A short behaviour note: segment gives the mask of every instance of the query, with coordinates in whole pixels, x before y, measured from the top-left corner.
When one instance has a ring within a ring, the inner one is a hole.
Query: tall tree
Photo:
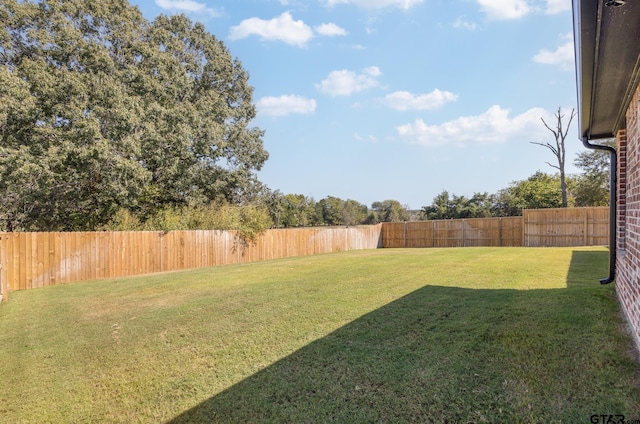
[[[542,117],[541,119],[544,125],[554,136],[554,143],[531,142],[532,144],[536,144],[548,148],[554,155],[557,161],[557,165],[546,161],[548,165],[558,170],[560,177],[560,184],[562,200],[562,207],[567,207],[568,205],[567,188],[565,170],[566,157],[565,146],[565,141],[572,121],[576,114],[575,109],[572,109],[565,129],[563,125],[564,114],[563,116],[560,106],[555,114],[556,121],[554,127],[550,126]]]
[[[269,156],[262,146],[262,131],[248,126],[255,115],[248,78],[240,63],[232,58],[222,43],[206,32],[201,24],[192,24],[185,16],[159,17],[152,23],[145,20],[137,9],[123,0],[86,1],[80,0],[50,0],[32,1],[0,0],[0,184],[0,204],[6,228],[32,230],[71,230],[92,229],[109,221],[118,209],[125,208],[147,216],[164,207],[208,203],[216,198],[238,203],[261,188],[255,175]]]
[[[141,71],[135,87],[135,94],[145,99],[144,122],[152,128],[142,140],[143,160],[152,176],[149,197],[151,205],[162,203],[185,203],[220,197],[237,203],[254,185],[252,170],[261,168],[268,156],[262,145],[263,131],[247,126],[255,116],[255,108],[252,102],[252,89],[248,84],[248,76],[238,61],[232,58],[223,43],[207,32],[201,23],[194,25],[183,15],[167,17],[161,15],[153,23],[147,33],[145,52],[139,65]]]

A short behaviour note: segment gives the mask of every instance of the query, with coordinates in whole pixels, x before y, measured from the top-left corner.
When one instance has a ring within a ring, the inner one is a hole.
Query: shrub
[[[144,222],[134,213],[126,209],[119,209],[112,220],[101,229],[109,231],[134,231],[138,230],[159,231],[186,230],[231,230],[236,231],[240,242],[244,244],[255,242],[258,236],[271,227],[273,223],[266,207],[258,205],[234,205],[218,201],[207,206],[194,205],[179,207],[169,207],[158,210]]]

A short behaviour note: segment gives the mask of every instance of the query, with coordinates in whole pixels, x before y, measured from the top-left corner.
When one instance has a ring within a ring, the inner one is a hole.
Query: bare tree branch
[[[560,106],[554,115],[556,119],[556,127],[552,128],[542,117],[541,120],[546,128],[554,135],[555,142],[555,146],[550,143],[534,142],[529,143],[542,146],[549,149],[557,159],[558,165],[554,165],[549,162],[545,162],[551,167],[560,171],[561,188],[562,196],[562,203],[563,207],[567,207],[567,192],[565,174],[565,162],[566,158],[565,141],[568,134],[569,128],[573,119],[576,115],[575,109],[572,109],[566,128],[563,129],[563,115]]]

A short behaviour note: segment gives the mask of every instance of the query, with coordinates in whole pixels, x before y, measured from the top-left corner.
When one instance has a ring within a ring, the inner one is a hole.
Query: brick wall
[[[617,243],[616,290],[623,310],[627,318],[637,346],[640,350],[640,87],[636,92],[627,112],[627,128],[618,132],[617,137],[618,163],[618,181],[617,222],[618,226]]]
[[[618,153],[617,164],[617,221],[617,250],[624,252],[626,245],[626,190],[627,180],[626,176],[627,162],[627,143],[626,130],[620,130],[617,135],[616,140],[616,149]]]

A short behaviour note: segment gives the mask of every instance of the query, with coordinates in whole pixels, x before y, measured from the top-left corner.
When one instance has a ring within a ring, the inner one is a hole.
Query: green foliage
[[[576,186],[574,190],[576,201],[576,206],[605,206],[609,204],[610,153],[600,150],[583,150],[578,153],[574,164],[584,172],[576,177]],[[601,144],[615,147],[615,140],[609,140]]]
[[[373,203],[371,211],[365,205],[351,199],[344,200],[334,196],[328,196],[316,202],[313,199],[300,194],[291,194],[283,195],[278,191],[274,191],[268,198],[266,202],[272,219],[276,227],[295,227],[325,225],[334,226],[348,226],[366,224],[376,224],[380,222],[392,222],[409,220],[410,216],[405,207],[395,200],[387,200]]]
[[[239,204],[261,189],[253,171],[260,169],[268,156],[262,145],[262,131],[248,126],[255,115],[248,78],[240,63],[232,58],[222,42],[206,32],[202,24],[193,24],[184,16],[159,16],[152,24],[124,0],[105,0],[100,2],[43,0],[36,4],[31,1],[0,0],[0,124],[0,207],[5,230],[83,230],[97,228],[110,220],[121,209],[139,210],[145,219],[160,209],[190,205],[205,205],[218,198]]]
[[[322,221],[325,225],[334,226],[343,225],[343,205],[344,201],[342,199],[332,196],[327,196],[327,197],[318,201],[316,207],[320,216],[322,217]]]
[[[266,203],[268,207],[271,218],[276,228],[303,227],[317,225],[322,222],[322,218],[318,214],[313,198],[305,196],[301,194],[291,194],[283,195],[277,190],[268,196]]]
[[[356,225],[364,223],[367,217],[368,210],[367,207],[354,200],[349,199],[345,201],[339,198],[332,196],[328,196],[320,200],[316,205],[316,210],[321,217],[324,224],[329,226]]]
[[[360,224],[365,223],[367,218],[368,210],[367,206],[360,203],[356,201],[351,199],[347,199],[342,206],[342,221],[343,225],[351,226]]]
[[[255,242],[258,236],[273,225],[266,207],[253,205],[245,205],[239,208],[239,227],[237,229],[241,239],[245,242]]]
[[[593,206],[605,206],[609,205],[609,175],[587,175],[583,174],[576,177],[576,186],[574,190],[575,200],[576,206],[580,207]]]
[[[430,219],[428,220],[443,219],[476,218],[488,217],[493,216],[493,212],[495,201],[495,196],[487,193],[475,193],[470,199],[462,196],[453,195],[451,198],[448,191],[444,190],[434,198],[432,205],[423,207],[420,213],[422,219]]]
[[[444,190],[434,198],[432,204],[421,209],[420,215],[421,219],[444,219],[477,218],[497,216],[520,216],[523,209],[554,208],[562,207],[562,193],[560,189],[560,178],[559,174],[551,175],[538,171],[526,180],[514,181],[506,188],[499,190],[496,194],[482,193],[474,193],[470,199],[464,196],[450,195],[448,191]],[[569,177],[566,182],[569,195],[576,190],[576,181]],[[568,205],[573,206],[575,202],[573,196],[568,195]]]
[[[137,231],[146,230],[145,226],[141,220],[137,216],[127,209],[119,209],[114,214],[109,222],[103,225],[100,229],[106,231]]]
[[[521,212],[524,209],[559,208],[563,206],[562,193],[559,189],[560,185],[559,176],[554,176],[538,171],[526,180],[519,181],[513,183],[506,189],[510,196],[512,205]]]
[[[406,208],[400,204],[397,200],[386,200],[382,201],[377,201],[372,203],[372,211],[369,216],[368,223],[390,222],[400,222],[409,220],[409,214]]]
[[[160,230],[164,231],[179,230],[236,230],[240,239],[244,242],[254,242],[260,234],[271,227],[273,223],[265,206],[249,205],[238,206],[226,203],[215,203],[207,206],[197,205],[180,206],[182,207],[172,206],[158,210],[144,222],[130,211],[123,209],[116,212],[110,222],[103,226],[101,230],[113,231]]]
[[[494,211],[494,216],[517,216],[522,215],[522,209],[561,208],[563,204],[562,192],[560,189],[560,174],[551,175],[538,171],[527,179],[513,182],[506,188],[499,191],[495,198]],[[573,179],[567,179],[566,182],[568,195],[567,198],[569,206],[574,206],[574,199],[570,194],[575,186]]]

